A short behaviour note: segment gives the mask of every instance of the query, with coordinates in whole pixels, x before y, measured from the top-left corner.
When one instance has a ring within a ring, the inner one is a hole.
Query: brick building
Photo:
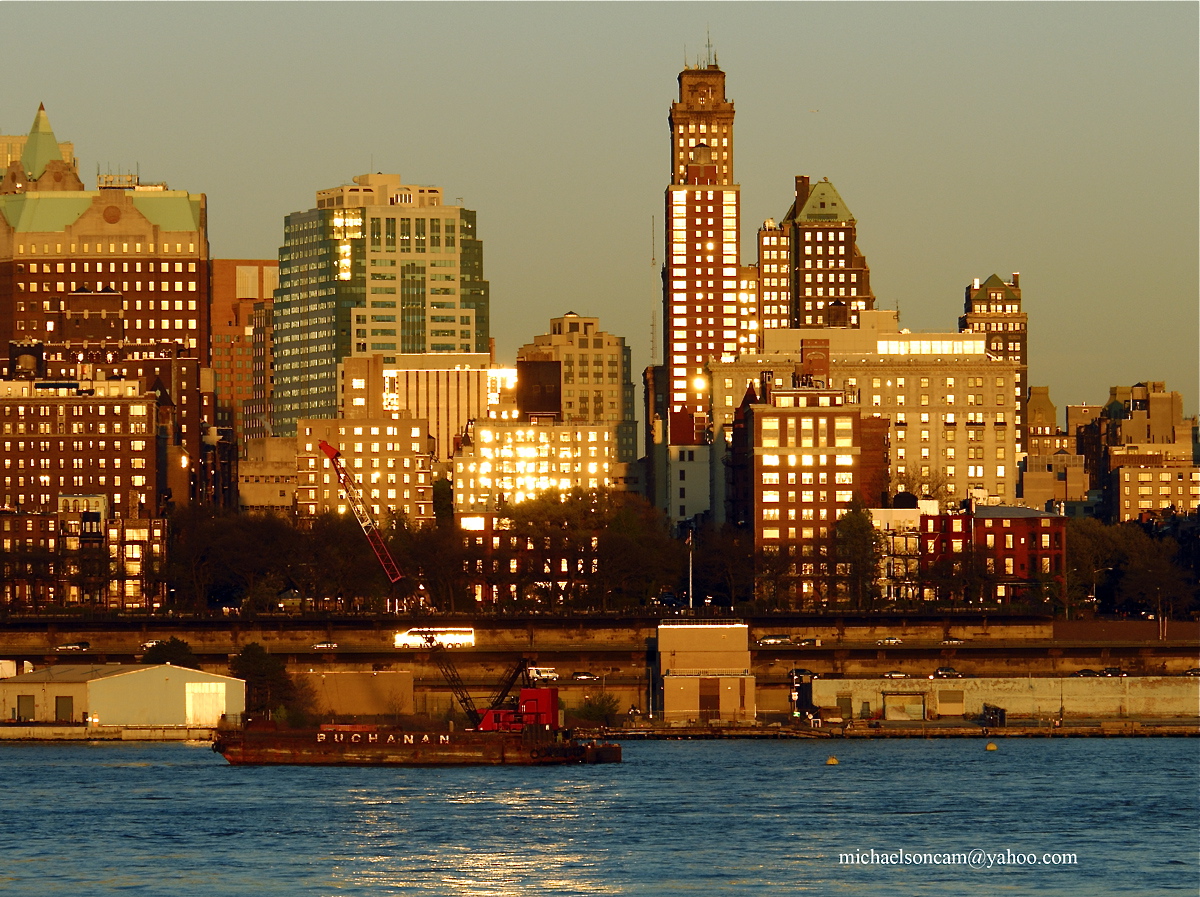
[[[1002,603],[1023,602],[1061,602],[1065,595],[1066,517],[1029,508],[969,505],[960,513],[921,516],[921,556],[922,574],[927,583],[925,598],[951,598]]]

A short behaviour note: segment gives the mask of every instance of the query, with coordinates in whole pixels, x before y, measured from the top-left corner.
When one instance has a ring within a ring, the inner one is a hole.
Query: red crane
[[[389,551],[367,509],[356,484],[343,465],[340,451],[322,439],[318,446],[327,456],[357,520],[390,582],[394,584],[403,576]]]

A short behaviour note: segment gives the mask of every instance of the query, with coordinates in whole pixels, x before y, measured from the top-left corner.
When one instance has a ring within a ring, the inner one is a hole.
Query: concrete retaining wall
[[[1187,677],[1143,677],[1121,678],[983,678],[932,680],[926,679],[818,679],[813,681],[813,701],[819,708],[833,710],[839,706],[839,697],[849,696],[854,718],[864,718],[863,707],[867,705],[866,718],[881,716],[886,695],[918,695],[923,697],[927,718],[938,718],[947,714],[940,709],[944,703],[950,711],[961,705],[961,714],[971,716],[980,714],[985,703],[1004,708],[1009,718],[1056,718],[1061,710],[1064,718],[1193,718],[1200,715],[1200,679]]]

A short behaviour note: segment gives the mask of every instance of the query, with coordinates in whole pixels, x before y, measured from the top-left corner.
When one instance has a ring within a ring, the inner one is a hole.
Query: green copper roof
[[[186,193],[182,191],[169,191],[158,193],[134,193],[133,202],[136,209],[152,223],[164,231],[200,231],[200,196]]]
[[[33,179],[40,178],[49,162],[62,159],[61,151],[44,109],[44,105],[40,105],[21,157],[22,168]]]
[[[60,232],[73,223],[91,206],[94,194],[83,192],[34,192],[0,196],[0,212],[14,231],[28,233]]]
[[[832,184],[826,180],[811,185],[811,191],[802,211],[796,216],[799,221],[843,221],[853,219],[852,214]]]
[[[15,232],[40,233],[61,231],[73,224],[91,207],[99,193],[92,191],[36,192],[0,196],[0,212]],[[181,191],[168,191],[159,193],[135,193],[132,198],[135,209],[163,232],[188,232],[200,230],[201,197]]]
[[[1012,290],[1010,285],[1003,280],[999,275],[994,273],[981,283],[980,290],[1001,290],[1005,293],[1006,297],[1015,298],[1015,294]]]

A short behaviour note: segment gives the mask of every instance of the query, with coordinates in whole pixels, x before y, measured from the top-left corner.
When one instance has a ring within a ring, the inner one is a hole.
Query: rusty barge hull
[[[398,766],[427,767],[450,766],[492,766],[509,765],[532,766],[620,762],[620,745],[599,745],[568,740],[535,741],[516,733],[490,732],[407,732],[386,730],[353,732],[339,731],[296,730],[292,731],[252,731],[218,732],[212,747],[232,765]]]

